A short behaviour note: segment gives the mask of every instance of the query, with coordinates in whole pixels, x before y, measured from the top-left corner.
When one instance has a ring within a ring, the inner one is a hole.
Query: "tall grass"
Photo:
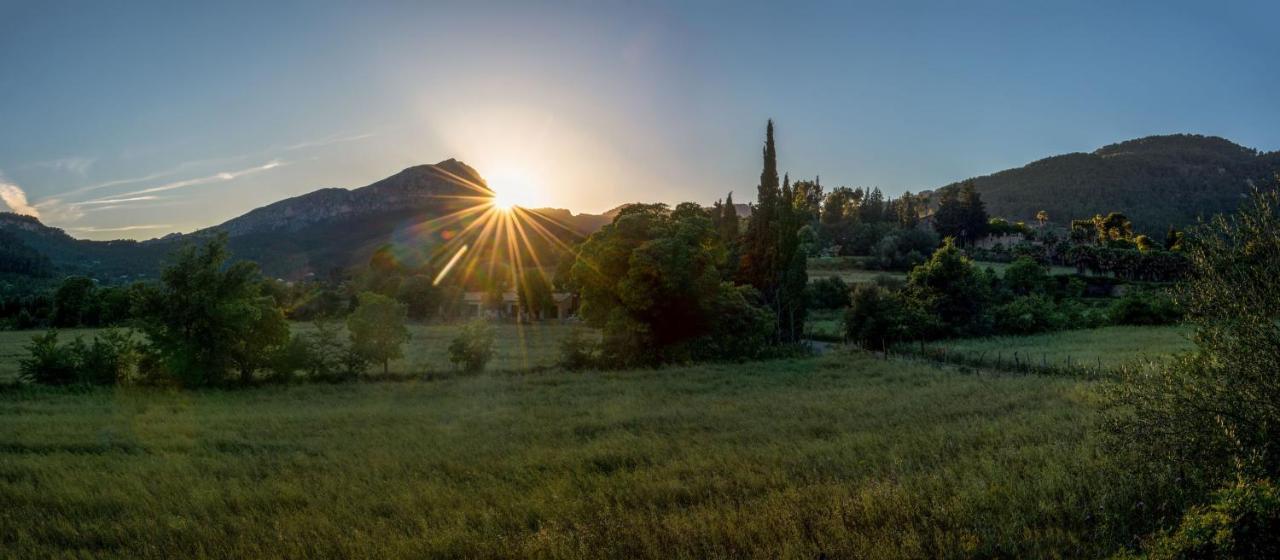
[[[1128,508],[1144,500],[1140,487],[1116,477],[1087,434],[1095,419],[1087,383],[1049,377],[957,375],[931,365],[874,360],[858,354],[831,353],[821,358],[604,373],[485,374],[433,381],[268,387],[243,391],[176,392],[136,388],[73,390],[29,387],[0,395],[0,551],[11,557],[83,556],[125,558],[286,557],[502,557],[615,558],[1099,556],[1146,530],[1126,525]]]

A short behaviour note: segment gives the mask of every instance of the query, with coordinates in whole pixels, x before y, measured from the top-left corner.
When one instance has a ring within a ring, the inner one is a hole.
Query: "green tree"
[[[1112,405],[1108,424],[1115,453],[1134,453],[1149,470],[1176,469],[1189,488],[1208,489],[1236,479],[1280,479],[1280,191],[1256,191],[1235,215],[1216,217],[1184,240],[1192,269],[1188,277],[1175,291],[1189,321],[1195,328],[1195,351],[1163,365],[1132,370],[1109,388],[1109,400]]]
[[[290,334],[289,327],[283,312],[276,304],[275,300],[269,296],[259,296],[256,300],[255,309],[251,319],[245,324],[246,330],[242,336],[238,337],[228,349],[231,362],[239,373],[241,384],[251,384],[255,372],[268,366],[275,350],[288,343]]]
[[[988,321],[986,312],[991,300],[990,282],[955,245],[953,240],[948,238],[929,260],[911,271],[905,289],[906,296],[939,320],[947,335],[984,334]]]
[[[383,374],[389,373],[389,360],[403,357],[403,345],[411,336],[406,325],[407,312],[405,306],[390,298],[373,292],[362,292],[358,297],[358,305],[347,319],[347,326],[351,338],[353,351],[370,362],[383,364]]]
[[[441,291],[434,283],[432,277],[422,274],[416,274],[406,278],[400,283],[397,294],[397,300],[404,304],[409,318],[418,321],[426,320],[435,316],[441,304]]]
[[[81,276],[70,276],[65,279],[54,293],[54,302],[52,322],[55,327],[76,327],[85,325],[85,317],[90,314],[90,308],[97,304],[94,297],[96,290],[94,280]]]
[[[767,124],[765,145],[762,152],[763,166],[757,190],[757,201],[752,210],[743,239],[741,270],[740,276],[743,282],[753,286],[768,298],[770,294],[774,294],[779,280],[779,257],[778,253],[780,234],[777,208],[781,197],[773,123],[770,119]]]
[[[570,272],[570,282],[580,290],[582,301],[580,314],[590,325],[603,329],[601,357],[608,365],[619,366],[687,360],[695,357],[696,341],[710,335],[717,326],[715,303],[721,288],[722,249],[717,242],[718,236],[707,213],[695,210],[697,205],[682,205],[672,212],[664,205],[637,205],[624,207],[613,222],[592,235],[580,246],[577,260]]]
[[[160,284],[139,290],[137,308],[140,329],[149,343],[149,350],[172,376],[189,385],[208,385],[221,383],[237,365],[238,356],[260,346],[246,339],[261,334],[257,326],[266,310],[260,294],[262,285],[256,264],[243,261],[227,264],[226,234],[208,239],[202,246],[188,245],[175,252],[170,265],[163,270]]]

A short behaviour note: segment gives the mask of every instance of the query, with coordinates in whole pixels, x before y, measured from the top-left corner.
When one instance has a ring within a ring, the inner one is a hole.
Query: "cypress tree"
[[[777,204],[780,196],[773,123],[770,119],[767,124],[765,145],[762,151],[763,166],[757,191],[757,201],[750,218],[745,236],[740,275],[742,281],[755,287],[768,297],[775,292],[778,277],[774,273],[777,269]]]
[[[736,245],[739,234],[739,221],[732,195],[730,190],[721,209],[721,215],[719,221],[718,233],[721,241],[727,247]]]

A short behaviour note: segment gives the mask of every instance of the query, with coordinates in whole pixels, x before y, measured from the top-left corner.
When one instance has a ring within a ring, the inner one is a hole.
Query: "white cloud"
[[[240,170],[225,172],[221,172],[208,176],[177,181],[155,187],[113,195],[117,198],[137,196],[179,189],[217,182],[230,181],[248,175],[276,168],[286,164],[278,160],[273,160],[265,164]],[[95,203],[108,199],[98,199],[90,202]]]
[[[25,191],[20,187],[14,184],[7,182],[1,174],[0,177],[0,199],[14,212],[39,218],[40,214],[38,210],[32,206],[28,204]]]
[[[32,163],[33,166],[53,169],[59,171],[73,173],[82,177],[86,175],[97,158],[73,156]]]
[[[142,230],[163,229],[167,229],[175,227],[173,224],[149,224],[145,225],[133,225],[117,227],[84,227],[68,228],[69,230],[74,231],[90,233],[119,232]]]

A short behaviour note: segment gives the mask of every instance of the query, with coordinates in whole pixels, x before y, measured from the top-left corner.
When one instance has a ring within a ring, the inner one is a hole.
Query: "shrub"
[[[759,292],[751,287],[722,283],[712,308],[716,318],[710,334],[694,341],[691,345],[689,356],[695,359],[728,360],[743,360],[763,357],[770,346],[777,324],[775,316],[762,305]]]
[[[87,384],[110,385],[125,379],[138,365],[139,357],[136,344],[130,336],[122,331],[108,330],[94,337],[89,344],[79,337],[66,344],[59,344],[57,331],[50,331],[43,335],[34,336],[27,348],[29,356],[19,362],[20,377],[29,381],[48,385]]]
[[[19,366],[20,375],[23,379],[41,384],[58,385],[70,384],[76,381],[77,373],[77,357],[69,346],[58,345],[58,331],[51,330],[43,335],[33,336],[30,344],[26,346],[28,357],[21,360]]]
[[[492,328],[482,321],[474,321],[463,326],[457,337],[452,340],[448,348],[450,362],[461,371],[474,373],[482,371],[492,357],[494,334]]]
[[[1170,295],[1161,291],[1149,291],[1131,290],[1112,304],[1109,309],[1110,320],[1113,324],[1124,325],[1164,325],[1177,323],[1182,317],[1182,312]]]
[[[562,340],[559,346],[559,355],[558,364],[568,370],[575,371],[589,368],[595,366],[598,362],[599,344],[585,328],[574,328],[566,338]]]
[[[1148,547],[1147,557],[1153,560],[1195,558],[1280,558],[1280,491],[1269,479],[1250,482],[1240,481],[1215,493],[1213,500],[1209,505],[1194,507],[1186,513],[1176,531],[1158,536]]]
[[[812,281],[809,286],[809,301],[816,309],[839,309],[849,305],[850,294],[849,287],[838,275]]]
[[[1233,217],[1220,216],[1184,241],[1193,269],[1189,278],[1177,290],[1195,331],[1195,353],[1178,357],[1153,367],[1133,369],[1106,387],[1108,442],[1113,453],[1141,456],[1140,467],[1155,474],[1177,473],[1180,487],[1193,491],[1218,487],[1231,479],[1278,479],[1280,471],[1280,382],[1280,192],[1256,193]]]
[[[845,314],[845,338],[867,349],[881,350],[899,342],[924,337],[930,329],[926,317],[900,295],[875,286],[859,286],[854,290],[849,308]]]
[[[1008,303],[994,307],[992,314],[996,331],[1007,334],[1030,334],[1058,330],[1065,326],[1066,318],[1051,298],[1040,295],[1018,297]]]
[[[1005,287],[1016,295],[1022,296],[1045,293],[1049,290],[1052,280],[1046,267],[1029,257],[1024,256],[1016,259],[1004,272],[1002,282]]]

